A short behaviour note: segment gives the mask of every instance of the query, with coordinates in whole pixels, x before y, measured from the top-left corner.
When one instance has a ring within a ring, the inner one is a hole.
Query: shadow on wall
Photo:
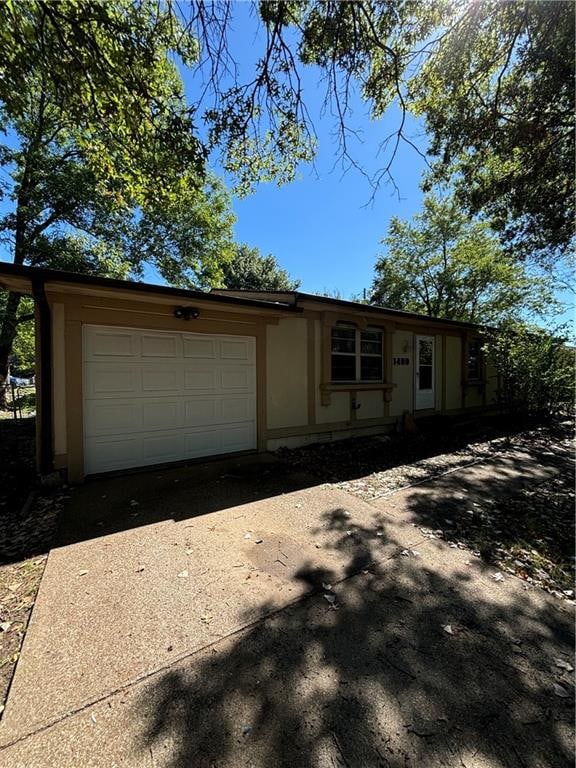
[[[143,692],[137,709],[144,714],[139,749],[167,768],[222,766],[294,766],[310,768],[321,766],[462,766],[559,767],[573,764],[570,730],[573,718],[572,701],[554,696],[554,657],[572,652],[572,624],[569,614],[517,588],[478,594],[480,560],[472,567],[432,568],[426,557],[396,557],[384,567],[376,565],[381,548],[395,547],[378,517],[370,527],[355,526],[341,510],[334,510],[325,517],[333,547],[347,554],[347,575],[358,574],[327,592],[337,598],[332,606],[320,593],[271,616],[244,632],[154,678]],[[315,590],[332,577],[328,572],[304,568],[295,577]],[[262,617],[272,612],[272,605],[263,604]]]

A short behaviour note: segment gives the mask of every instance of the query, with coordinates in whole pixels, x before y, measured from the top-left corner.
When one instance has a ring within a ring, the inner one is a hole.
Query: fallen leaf
[[[562,659],[556,657],[555,662],[556,667],[560,668],[569,672],[573,672],[574,668],[570,663]]]
[[[554,693],[557,697],[564,698],[569,698],[570,694],[562,685],[558,683],[554,683],[553,688]]]
[[[497,582],[502,582],[504,581],[504,577],[502,573],[500,572],[498,572],[492,575],[492,579]]]
[[[251,535],[250,533],[246,533],[244,536],[244,539],[251,539]]]
[[[451,635],[455,635],[452,625],[444,625],[443,628],[443,630],[447,633]]]
[[[332,585],[328,584],[323,582],[322,585],[323,589],[330,592],[333,590]]]
[[[78,575],[81,576],[87,575],[90,572],[87,570],[82,570],[80,571],[79,571]]]
[[[8,622],[4,622],[0,623],[0,630],[3,632],[8,632],[9,629],[11,625],[11,622],[7,621]]]
[[[186,549],[185,552],[186,555],[189,555],[193,554],[193,550],[191,549]]]
[[[93,712],[91,715],[92,722],[93,721],[95,724],[97,721],[96,716]]]
[[[255,544],[259,544],[263,543],[263,540],[261,539],[257,539],[256,541],[255,539]]]
[[[335,603],[336,600],[336,596],[332,594],[324,594],[323,596],[331,605]]]
[[[188,570],[184,570],[179,573],[178,572],[178,577],[181,578],[188,578]]]

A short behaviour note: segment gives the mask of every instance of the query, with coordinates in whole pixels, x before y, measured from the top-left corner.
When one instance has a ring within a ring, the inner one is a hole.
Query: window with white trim
[[[343,323],[339,323],[331,328],[331,380],[335,383],[366,383],[383,381],[383,333],[381,329],[373,328],[359,329],[352,325]]]

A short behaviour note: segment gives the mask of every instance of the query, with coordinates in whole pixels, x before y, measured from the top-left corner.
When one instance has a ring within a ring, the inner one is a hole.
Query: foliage
[[[430,195],[425,198],[422,211],[409,222],[394,217],[391,221],[388,235],[383,241],[387,251],[376,263],[376,276],[373,284],[371,302],[394,308],[412,311],[433,316],[470,322],[493,323],[504,317],[518,316],[527,312],[549,312],[553,305],[551,286],[543,278],[530,275],[525,268],[504,252],[498,240],[485,223],[470,220],[453,199]]]
[[[28,2],[7,2],[0,4],[0,102],[9,121],[17,121],[29,115],[31,82],[54,103],[57,109],[60,128],[68,132],[74,144],[81,149],[86,163],[97,178],[106,180],[106,190],[120,201],[142,201],[171,193],[173,177],[183,173],[203,172],[205,151],[197,136],[193,115],[186,107],[183,88],[174,57],[191,64],[198,56],[198,44],[175,20],[173,14],[153,0],[100,2],[96,0],[62,0],[57,3],[32,0]]]
[[[298,289],[301,281],[291,279],[287,271],[281,268],[274,256],[270,254],[266,256],[261,255],[257,248],[251,248],[244,244],[236,247],[233,259],[223,265],[223,274],[222,281],[225,288],[238,290],[245,289],[267,291],[294,291]]]
[[[12,371],[14,375],[26,378],[34,374],[35,366],[35,326],[33,317],[34,311],[33,299],[24,296],[19,308],[19,316],[20,320],[13,346]],[[0,296],[0,314],[2,307],[2,300]]]
[[[574,379],[576,356],[574,347],[567,346],[565,338],[537,327],[515,322],[506,322],[486,334],[484,352],[492,361],[500,377],[500,401],[509,413],[553,416],[573,409],[575,400]]]
[[[568,247],[574,235],[574,90],[575,84],[574,3],[553,1],[504,2],[484,0],[469,4],[410,84],[415,112],[425,115],[427,131],[431,137],[430,153],[440,159],[435,166],[435,178],[455,178],[460,199],[473,214],[482,211],[517,256],[521,247],[523,257],[549,256]]]
[[[299,162],[313,159],[316,149],[315,131],[304,96],[303,71],[311,67],[325,98],[326,113],[334,116],[342,160],[359,167],[350,149],[354,96],[359,93],[370,107],[373,118],[381,118],[395,103],[400,115],[396,128],[382,137],[382,166],[370,177],[374,186],[392,178],[393,162],[401,142],[413,143],[405,131],[409,112],[424,117],[437,177],[455,176],[460,197],[473,214],[482,210],[505,241],[529,256],[565,254],[572,240],[574,213],[574,3],[555,0],[474,0],[401,0],[394,2],[295,0],[259,2],[252,18],[263,30],[253,37],[255,67],[244,76],[231,50],[230,39],[236,3],[189,2],[63,0],[57,4],[31,0],[25,3],[6,2],[0,5],[0,98],[12,119],[23,114],[30,73],[43,72],[45,90],[55,94],[81,140],[88,163],[118,196],[145,198],[169,192],[175,172],[199,172],[210,150],[220,149],[222,165],[238,179],[238,191],[245,194],[257,180],[292,181]],[[187,105],[176,68],[179,63],[193,71],[202,85]]]

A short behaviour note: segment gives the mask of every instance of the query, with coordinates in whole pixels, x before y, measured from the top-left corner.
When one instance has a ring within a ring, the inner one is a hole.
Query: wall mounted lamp
[[[178,319],[182,319],[187,321],[193,319],[197,319],[201,313],[197,309],[192,307],[179,306],[174,309],[174,317]]]

